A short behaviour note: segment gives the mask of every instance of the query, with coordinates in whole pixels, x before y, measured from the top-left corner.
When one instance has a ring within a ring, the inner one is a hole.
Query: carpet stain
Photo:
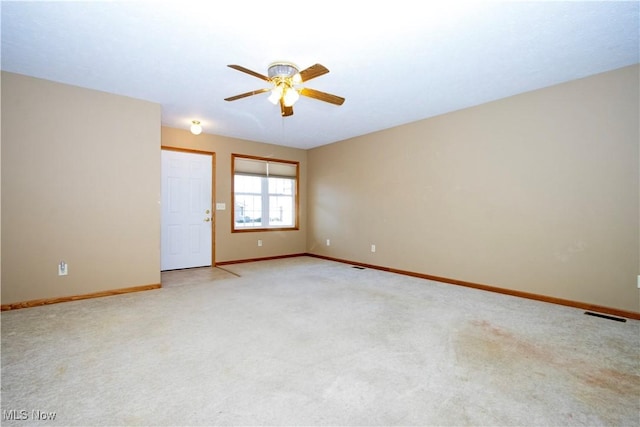
[[[67,369],[66,365],[61,365],[57,367],[56,372],[56,376],[59,377],[63,376],[66,373]]]
[[[589,407],[595,415],[609,425],[619,425],[625,419],[623,414],[637,414],[640,409],[640,403],[636,398],[634,403],[633,396],[640,396],[640,375],[637,370],[612,357],[613,361],[598,355],[577,355],[566,349],[562,349],[544,342],[538,342],[485,320],[473,320],[460,329],[454,341],[457,360],[466,376],[470,378],[487,377],[507,395],[527,394],[532,398],[538,394],[536,384],[544,388],[546,378],[551,379],[572,395],[576,401]]]
[[[472,341],[476,347],[473,350],[474,353],[484,353],[482,359],[489,362],[493,362],[496,358],[501,359],[511,364],[516,364],[524,360],[529,360],[534,359],[546,363],[553,362],[554,354],[547,349],[531,342],[516,335],[512,332],[498,326],[491,324],[485,320],[475,320],[470,323],[472,329],[461,336],[468,341]]]
[[[600,368],[592,371],[578,372],[578,378],[590,387],[594,387],[606,390],[616,395],[624,396],[625,395],[640,396],[640,375],[635,375],[609,368]]]

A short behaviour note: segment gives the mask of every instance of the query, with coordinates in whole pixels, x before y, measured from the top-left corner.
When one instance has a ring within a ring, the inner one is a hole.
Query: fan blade
[[[312,89],[307,88],[303,88],[299,90],[300,95],[301,95],[327,102],[337,105],[342,105],[346,99],[341,97],[331,94]]]
[[[281,113],[282,117],[285,117],[293,115],[293,110],[292,106],[290,106],[288,107],[284,105],[284,101],[283,98],[281,98],[280,103],[281,109]]]
[[[300,74],[303,83],[307,81],[325,74],[329,73],[329,70],[321,64],[315,64],[301,71]]]
[[[248,69],[239,65],[228,65],[228,67],[232,68],[239,71],[246,73],[266,81],[271,81],[268,77],[251,70]]]
[[[266,88],[265,89],[261,89],[237,95],[232,97],[226,98],[223,100],[228,101],[232,101],[246,97],[266,92],[270,90],[271,89]]]

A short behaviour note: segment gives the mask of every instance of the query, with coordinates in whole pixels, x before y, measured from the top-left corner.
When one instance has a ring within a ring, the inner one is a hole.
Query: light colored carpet
[[[2,312],[2,425],[275,425],[392,426],[396,425],[537,426],[579,425],[636,426],[640,425],[640,321],[622,323],[584,315],[582,310],[439,283],[307,257],[229,265],[223,271],[199,270],[163,273],[163,289],[6,312]],[[57,413],[54,421],[33,421],[33,410]],[[29,421],[6,420],[14,410],[27,412]]]

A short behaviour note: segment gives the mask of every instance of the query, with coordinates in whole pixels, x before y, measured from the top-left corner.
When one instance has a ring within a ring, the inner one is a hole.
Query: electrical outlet
[[[257,244],[260,248],[261,247],[263,242],[261,242],[263,241],[259,239],[257,242]]]
[[[640,275],[638,275],[637,280],[637,286],[640,290]]]
[[[376,252],[376,246],[377,245],[373,244],[371,246],[371,252],[374,253]]]
[[[330,239],[326,239],[326,246],[330,246]]]
[[[58,264],[58,275],[60,276],[64,276],[68,275],[68,265],[66,262],[62,261]]]

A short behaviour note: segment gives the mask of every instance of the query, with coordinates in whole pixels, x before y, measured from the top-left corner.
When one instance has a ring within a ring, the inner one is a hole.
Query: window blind
[[[275,161],[270,161],[239,157],[234,157],[234,173],[239,174],[270,177],[284,177],[295,178],[297,175],[297,163],[287,163]]]

